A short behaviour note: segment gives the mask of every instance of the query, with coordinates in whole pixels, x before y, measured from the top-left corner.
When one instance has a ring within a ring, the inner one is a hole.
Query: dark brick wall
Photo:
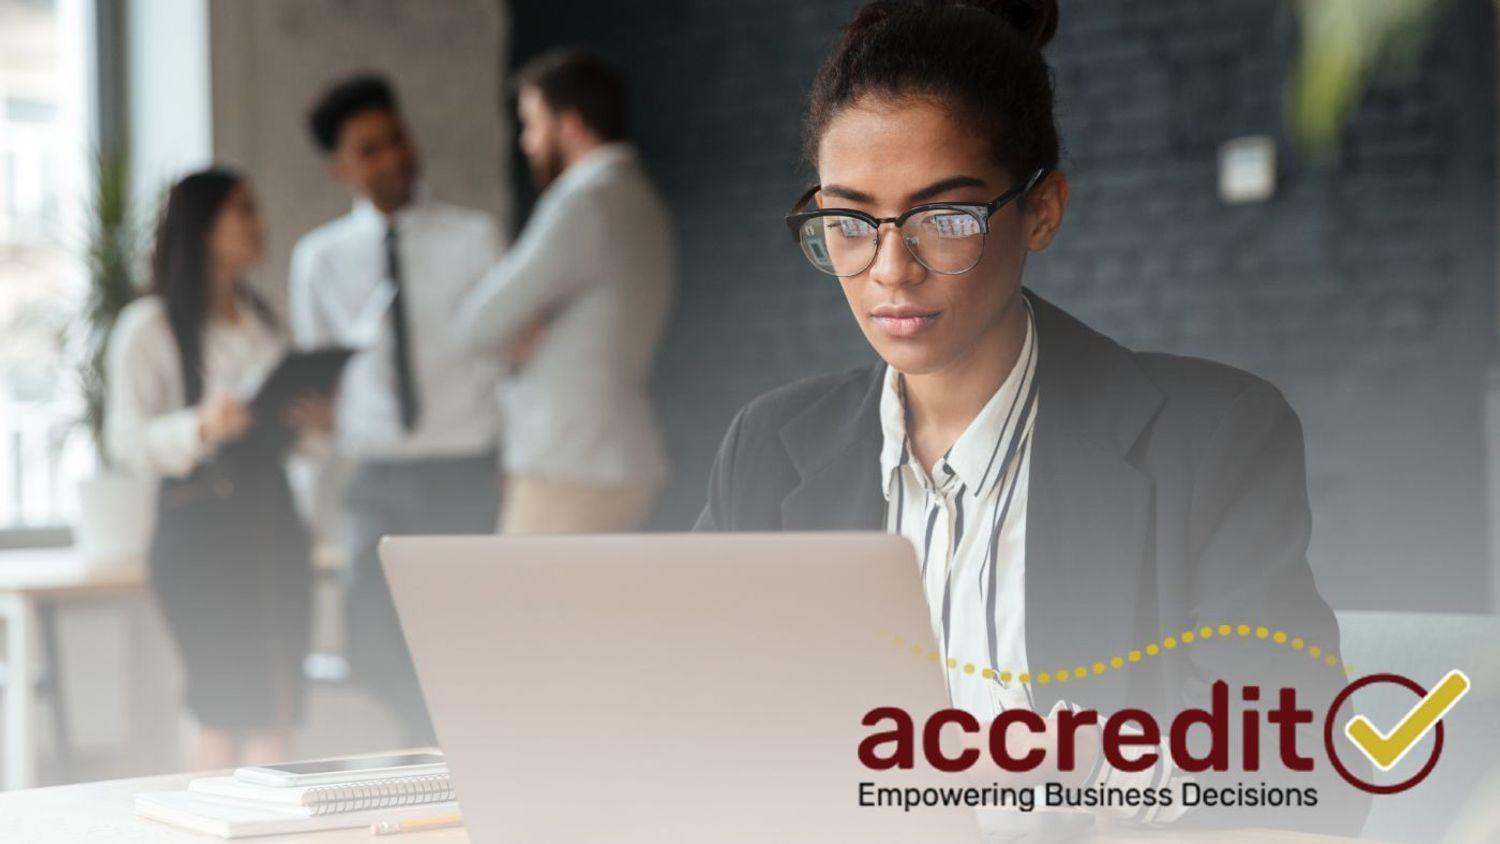
[[[1064,234],[1028,267],[1028,284],[1128,346],[1208,356],[1263,374],[1282,387],[1305,421],[1316,523],[1313,559],[1324,592],[1339,606],[1478,609],[1488,605],[1481,389],[1495,334],[1494,24],[1486,0],[1453,0],[1414,77],[1380,83],[1364,98],[1336,154],[1311,161],[1297,155],[1284,130],[1285,96],[1297,31],[1290,3],[1271,0],[1077,0],[1064,3],[1062,31],[1048,52],[1057,72],[1061,124],[1073,193]],[[872,360],[836,285],[804,266],[779,219],[811,175],[797,161],[797,127],[803,99],[817,63],[855,3],[844,0],[672,0],[647,3],[518,1],[510,4],[517,60],[559,43],[585,43],[622,66],[633,87],[635,137],[677,216],[682,246],[683,294],[658,366],[656,391],[678,472],[656,521],[666,529],[687,526],[701,504],[705,474],[728,419],[746,399],[788,380]],[[1228,208],[1216,198],[1216,154],[1221,141],[1250,133],[1278,137],[1283,164],[1278,196],[1267,204]]]

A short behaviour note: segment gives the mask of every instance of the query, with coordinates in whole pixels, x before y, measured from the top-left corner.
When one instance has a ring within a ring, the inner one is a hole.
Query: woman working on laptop
[[[912,2],[871,2],[858,12],[815,80],[804,125],[805,153],[821,182],[800,199],[786,221],[808,262],[842,287],[854,317],[883,364],[786,386],[751,401],[733,420],[716,460],[699,530],[886,529],[913,542],[954,704],[984,721],[1017,704],[1048,713],[1061,701],[1108,713],[1130,705],[1166,715],[1208,703],[1211,682],[1292,686],[1315,712],[1343,685],[1340,672],[1302,653],[1254,641],[1256,628],[1285,632],[1336,655],[1339,632],[1305,559],[1310,529],[1300,424],[1277,389],[1250,374],[1204,360],[1127,351],[1022,286],[1026,256],[1047,248],[1063,225],[1070,187],[1059,162],[1050,71],[1041,51],[1057,27],[1057,2]],[[1350,829],[1363,813],[1340,782],[1323,796],[1325,813],[1283,813],[1281,823]],[[1182,778],[1169,768],[1112,776],[1111,784],[1157,785]],[[1166,823],[1183,815],[1181,806],[1132,809],[1135,818]],[[1309,728],[1300,745],[1309,753],[1320,741]],[[1302,785],[1311,777],[1278,773]]]

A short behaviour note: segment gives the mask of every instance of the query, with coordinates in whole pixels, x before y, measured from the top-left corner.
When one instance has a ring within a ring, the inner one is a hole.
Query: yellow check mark
[[[1382,772],[1391,770],[1438,722],[1470,689],[1470,680],[1461,670],[1455,669],[1447,673],[1440,682],[1407,713],[1390,733],[1379,732],[1364,715],[1356,715],[1347,722],[1344,733]]]

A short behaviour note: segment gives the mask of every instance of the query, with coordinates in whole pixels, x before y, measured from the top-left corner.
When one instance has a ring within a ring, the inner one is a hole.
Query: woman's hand
[[[219,394],[208,398],[199,405],[197,415],[200,436],[206,444],[216,445],[237,440],[243,437],[249,429],[253,419],[247,404],[241,400],[231,395]]]
[[[290,403],[282,414],[283,423],[302,433],[326,434],[332,431],[334,419],[332,401],[326,396],[311,393],[300,396]]]

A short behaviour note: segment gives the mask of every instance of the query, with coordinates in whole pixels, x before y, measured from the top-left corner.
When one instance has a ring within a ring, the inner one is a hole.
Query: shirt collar
[[[1030,305],[1026,302],[1027,328],[1020,356],[1001,385],[944,456],[934,464],[933,488],[941,490],[963,486],[977,493],[982,485],[988,486],[1000,474],[997,467],[1009,439],[1018,435],[1017,424],[1022,416],[1021,405],[1035,378],[1037,347],[1034,320]],[[881,469],[887,501],[894,496],[900,468],[910,462],[919,478],[926,478],[925,469],[912,458],[906,429],[904,399],[900,373],[887,365],[880,405],[882,433]]]
[[[904,403],[901,393],[900,375],[893,367],[886,365],[879,408],[883,440],[881,454],[881,473],[886,500],[893,498],[898,477],[898,470],[911,459],[906,434]]]
[[[553,188],[565,188],[582,182],[597,174],[617,165],[634,160],[636,152],[630,143],[623,141],[615,141],[602,144],[585,153],[565,169],[554,184]]]
[[[424,186],[418,185],[410,202],[389,217],[379,211],[369,199],[364,197],[357,197],[354,201],[350,216],[365,225],[383,232],[393,223],[400,229],[404,229],[412,219],[420,215],[428,203],[427,191]]]

